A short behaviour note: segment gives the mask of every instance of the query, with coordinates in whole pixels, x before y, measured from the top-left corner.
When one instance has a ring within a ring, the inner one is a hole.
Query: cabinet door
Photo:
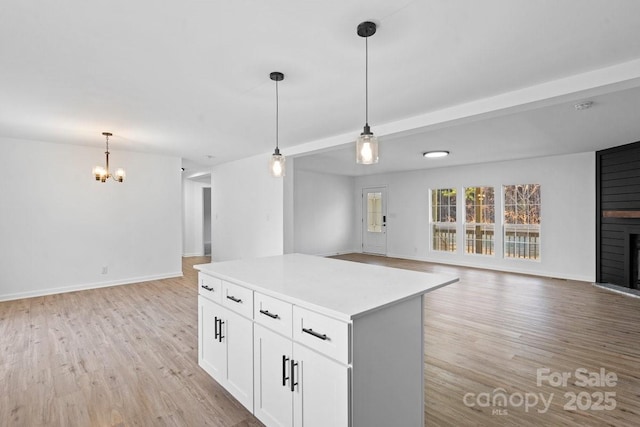
[[[224,310],[223,340],[227,346],[227,355],[226,386],[227,390],[247,408],[251,411],[253,410],[253,324],[254,322],[228,310]]]
[[[292,341],[256,323],[254,333],[254,390],[255,394],[254,409],[254,415],[269,427],[292,427],[293,421],[292,396],[290,378]]]
[[[294,426],[299,427],[347,427],[349,423],[349,368],[299,344],[293,343],[293,357],[297,364],[294,370],[294,379],[297,384],[293,393],[294,403]]]
[[[199,339],[199,365],[210,375],[220,383],[223,383],[226,375],[227,354],[224,339],[220,340],[216,331],[220,331],[221,320],[223,317],[223,308],[200,295],[198,301],[199,308],[198,315]]]

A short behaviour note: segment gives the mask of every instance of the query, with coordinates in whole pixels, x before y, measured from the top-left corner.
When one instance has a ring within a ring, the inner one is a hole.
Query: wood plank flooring
[[[427,426],[539,426],[543,425],[640,426],[640,300],[597,288],[588,283],[559,280],[355,254],[338,258],[422,271],[447,273],[461,277],[460,282],[425,295],[425,416]],[[202,426],[247,427],[263,425],[197,366],[197,284],[192,265],[209,261],[205,258],[184,258],[183,266],[185,277],[0,303],[0,426]],[[573,372],[582,367],[593,373],[601,368],[617,373],[616,387],[577,387],[572,376],[566,387],[536,386],[536,369],[547,367],[552,372]],[[592,393],[601,391],[615,392],[615,410],[564,410],[566,392]],[[549,409],[542,413],[543,403],[525,410],[516,397],[536,393],[547,399],[554,393]],[[499,388],[513,401],[505,406],[479,406]]]
[[[429,426],[640,426],[640,299],[622,295],[598,288],[589,283],[545,278],[358,254],[349,254],[338,258],[421,271],[451,274],[460,277],[459,282],[425,295],[425,421]],[[604,369],[617,375],[618,381],[615,387],[577,387],[575,370],[583,367],[590,373]],[[547,380],[537,385],[538,368],[548,368],[550,372],[571,372],[566,386],[551,387]],[[589,405],[597,402],[599,392],[615,392],[616,407],[612,410],[595,410]],[[566,393],[575,393],[583,410],[576,404],[576,410],[565,410],[564,405],[572,403]],[[510,399],[505,406],[492,405],[494,395],[502,392]],[[526,410],[519,397],[530,400],[531,406]],[[547,411],[541,399],[551,402]],[[539,404],[533,406],[535,393]]]
[[[246,427],[263,425],[197,366],[197,276],[191,265],[210,261],[203,258],[184,258],[184,278],[170,279],[27,299],[0,303],[0,426],[223,426]]]

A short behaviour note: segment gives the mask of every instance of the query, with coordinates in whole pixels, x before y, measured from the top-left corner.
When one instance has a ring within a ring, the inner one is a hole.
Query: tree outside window
[[[465,252],[471,254],[494,255],[495,204],[494,187],[467,187],[465,190]]]
[[[540,260],[540,235],[541,213],[541,193],[539,184],[522,184],[518,185],[504,185],[504,257],[536,260]]]
[[[435,189],[431,191],[432,241],[432,250],[439,251],[454,252],[457,250],[456,243],[456,228],[457,214],[456,210],[457,196],[456,188],[446,188],[444,189]]]

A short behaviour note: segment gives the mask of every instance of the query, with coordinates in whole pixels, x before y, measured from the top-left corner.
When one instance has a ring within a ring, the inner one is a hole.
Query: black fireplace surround
[[[596,242],[596,281],[600,283],[609,283],[633,289],[640,289],[639,281],[640,273],[640,141],[622,146],[596,152],[596,211],[597,219]]]

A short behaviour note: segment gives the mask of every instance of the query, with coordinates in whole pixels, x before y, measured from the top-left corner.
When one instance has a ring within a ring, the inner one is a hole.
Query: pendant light
[[[359,24],[357,28],[357,34],[361,37],[365,38],[365,122],[364,130],[356,140],[356,163],[365,165],[378,163],[378,141],[371,131],[368,122],[368,37],[372,36],[376,31],[376,24],[370,21],[366,21]]]
[[[100,181],[104,183],[109,178],[111,178],[118,182],[123,182],[125,177],[125,173],[124,169],[120,168],[117,169],[114,175],[111,174],[109,170],[109,138],[113,134],[109,132],[101,132],[106,138],[106,149],[105,153],[106,159],[106,163],[105,167],[99,166],[95,166],[93,169],[93,174],[96,181]]]
[[[278,82],[284,79],[283,73],[274,71],[270,73],[270,79],[275,81],[276,95],[276,146],[275,150],[270,159],[269,166],[270,173],[274,177],[281,177],[285,176],[285,156],[281,154],[279,149],[278,142],[279,130],[278,121],[279,117],[278,98]]]

